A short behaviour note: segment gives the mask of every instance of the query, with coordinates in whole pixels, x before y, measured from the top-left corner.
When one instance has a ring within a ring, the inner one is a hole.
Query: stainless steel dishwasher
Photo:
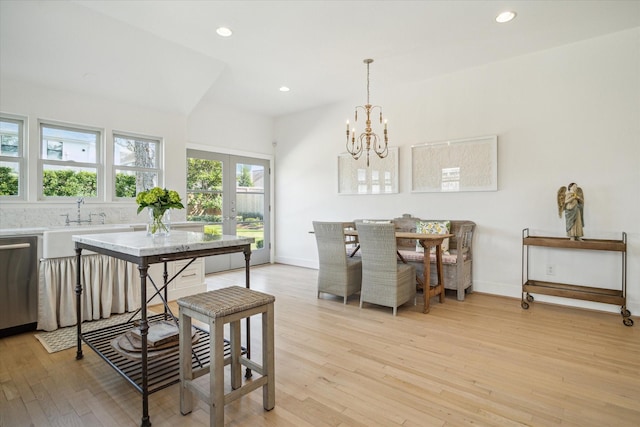
[[[17,236],[0,238],[0,337],[2,337],[36,329],[37,323],[38,297],[38,265],[37,236]]]

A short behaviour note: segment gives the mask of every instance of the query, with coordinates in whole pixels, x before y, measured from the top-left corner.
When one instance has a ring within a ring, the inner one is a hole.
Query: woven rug
[[[34,335],[49,353],[55,353],[76,346],[77,342],[77,327],[75,326],[60,328],[54,331],[48,332],[42,332]],[[124,313],[122,314],[115,314],[108,318],[83,323],[82,330],[86,332],[126,322],[131,317],[132,313]],[[135,318],[139,318],[140,314],[138,313]]]

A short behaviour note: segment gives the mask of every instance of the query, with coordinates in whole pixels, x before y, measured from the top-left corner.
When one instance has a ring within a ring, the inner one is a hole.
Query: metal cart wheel
[[[623,320],[623,324],[626,326],[633,326],[634,322],[633,323],[633,319],[629,318],[624,318]]]
[[[526,299],[528,302],[532,302],[534,301],[534,297],[532,295],[528,294],[526,295]]]
[[[528,309],[529,308],[529,304],[525,301],[522,301],[521,303],[521,307],[524,309]]]
[[[629,310],[623,307],[621,310],[621,315],[624,317],[629,317],[631,314]]]

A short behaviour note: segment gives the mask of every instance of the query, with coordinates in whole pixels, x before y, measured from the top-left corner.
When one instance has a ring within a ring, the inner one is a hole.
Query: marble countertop
[[[133,256],[140,257],[193,251],[228,247],[249,244],[253,243],[255,239],[251,237],[240,237],[233,235],[213,235],[196,232],[172,230],[170,235],[165,237],[156,237],[148,236],[146,231],[87,234],[71,236],[73,241],[92,246],[96,248],[101,248]]]
[[[13,228],[0,228],[0,237],[8,237],[30,235],[42,235],[45,231],[62,230],[85,230],[93,228],[105,228],[112,227],[116,228],[123,227],[130,227],[132,230],[137,228],[140,229],[146,228],[146,223],[113,224],[101,224],[98,223],[90,225],[77,225],[65,226],[65,225],[49,227],[35,227]],[[181,228],[179,227],[198,225],[206,225],[210,223],[202,222],[192,222],[185,221],[181,222],[173,222],[172,227]]]

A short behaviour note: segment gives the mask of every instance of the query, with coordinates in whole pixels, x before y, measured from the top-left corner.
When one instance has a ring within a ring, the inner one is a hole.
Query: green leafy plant
[[[139,193],[136,198],[138,205],[137,213],[139,214],[145,208],[149,208],[153,217],[153,222],[151,225],[151,233],[154,234],[158,231],[168,231],[166,225],[162,223],[162,218],[165,212],[170,209],[183,209],[184,206],[179,195],[176,191],[164,189],[157,187],[152,188],[152,189]]]

